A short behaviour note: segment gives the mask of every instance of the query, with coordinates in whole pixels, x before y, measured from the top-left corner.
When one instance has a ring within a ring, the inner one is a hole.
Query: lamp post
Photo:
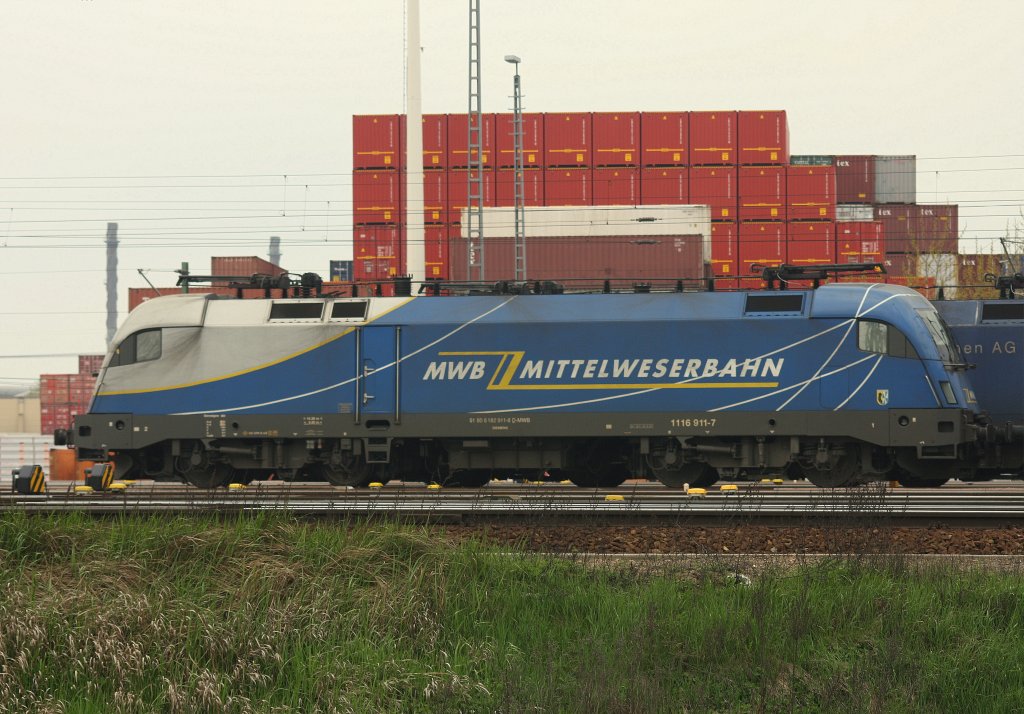
[[[521,83],[518,67],[521,60],[517,55],[506,55],[504,59],[515,66],[513,104],[513,138],[514,160],[514,220],[515,252],[514,279],[518,282],[526,281],[526,251],[524,225],[525,221],[524,201],[525,197],[525,182],[523,162],[523,133]]]

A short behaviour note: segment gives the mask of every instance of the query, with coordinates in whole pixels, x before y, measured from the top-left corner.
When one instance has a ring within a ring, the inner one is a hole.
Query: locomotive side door
[[[396,326],[383,326],[369,325],[359,329],[359,339],[357,352],[356,383],[357,423],[361,416],[371,417],[390,416],[393,423],[399,423],[399,406],[398,397],[400,385],[400,344],[401,328]]]

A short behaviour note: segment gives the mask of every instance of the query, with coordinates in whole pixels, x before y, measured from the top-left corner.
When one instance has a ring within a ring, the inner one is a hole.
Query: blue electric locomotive
[[[1003,299],[979,300],[940,300],[933,303],[954,336],[963,360],[975,367],[969,374],[977,399],[991,421],[991,427],[979,453],[976,480],[1004,476],[1024,477],[1024,364],[1024,300]]]
[[[896,285],[832,284],[813,291],[446,296],[240,300],[188,294],[150,300],[127,316],[104,363],[89,413],[76,419],[74,438],[82,459],[113,459],[119,477],[181,478],[197,486],[212,487],[269,474],[323,478],[335,484],[354,485],[397,478],[481,485],[494,476],[547,472],[585,486],[616,486],[629,477],[651,477],[670,485],[702,485],[783,468],[830,488],[895,477],[908,484],[938,483],[971,470],[980,427],[977,404],[960,358],[936,309],[916,292]]]

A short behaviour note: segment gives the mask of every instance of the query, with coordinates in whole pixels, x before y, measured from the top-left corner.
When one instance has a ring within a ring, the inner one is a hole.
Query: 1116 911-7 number
[[[704,417],[693,417],[689,418],[674,418],[670,420],[671,427],[684,427],[682,428],[692,427],[705,428],[714,427],[716,423],[716,418]]]

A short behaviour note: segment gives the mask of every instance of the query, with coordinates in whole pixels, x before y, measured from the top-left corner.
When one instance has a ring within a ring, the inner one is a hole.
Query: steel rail
[[[656,485],[642,484],[616,489],[587,489],[549,485],[524,487],[495,484],[485,489],[452,489],[430,490],[422,486],[391,486],[380,489],[349,489],[307,484],[259,484],[246,489],[205,491],[174,484],[137,484],[121,491],[75,493],[72,487],[51,484],[48,493],[35,495],[0,493],[0,510],[17,510],[36,513],[77,511],[92,513],[240,512],[283,511],[314,515],[349,515],[410,517],[503,517],[530,518],[547,516],[584,517],[756,518],[773,517],[802,518],[811,517],[933,519],[985,519],[1024,520],[1024,488],[1002,485],[945,487],[938,489],[888,489],[873,487],[860,489],[824,490],[794,484],[769,488],[749,484],[735,491],[713,491],[700,498]]]

